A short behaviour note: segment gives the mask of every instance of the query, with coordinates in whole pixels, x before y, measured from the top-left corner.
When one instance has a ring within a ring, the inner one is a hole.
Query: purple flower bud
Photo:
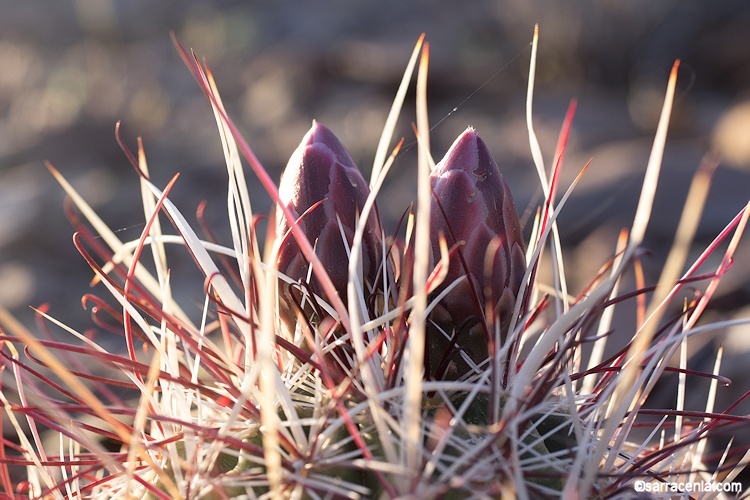
[[[485,144],[473,129],[469,128],[459,136],[430,176],[434,195],[431,210],[431,232],[433,236],[433,258],[435,262],[440,258],[438,236],[442,232],[450,247],[459,244],[458,251],[451,256],[447,277],[433,295],[438,294],[458,278],[467,277],[444,298],[431,317],[434,326],[455,337],[450,342],[438,329],[430,332],[427,357],[432,377],[440,378],[460,376],[470,369],[459,352],[464,351],[477,364],[488,357],[488,339],[483,324],[486,301],[491,298],[495,316],[499,321],[504,339],[525,269],[524,244],[518,217],[511,193]],[[497,239],[498,247],[491,262],[491,273],[487,274],[484,263],[492,239]]]
[[[342,300],[346,303],[349,261],[347,247],[351,248],[358,219],[369,193],[368,185],[348,152],[331,131],[316,121],[290,159],[282,176],[279,188],[279,201],[289,208],[299,218],[298,222],[308,239],[316,247],[316,252]],[[280,209],[277,213],[277,267],[279,271],[296,281],[307,282],[309,264],[303,255],[293,235],[289,233],[289,224]],[[375,282],[381,255],[381,225],[373,210],[369,217],[362,248],[363,278],[371,285]],[[310,290],[321,295],[323,291],[313,273],[310,282]],[[283,283],[281,293],[287,302],[281,306],[293,307],[288,303],[287,286]],[[346,247],[343,241],[341,227],[347,241]]]

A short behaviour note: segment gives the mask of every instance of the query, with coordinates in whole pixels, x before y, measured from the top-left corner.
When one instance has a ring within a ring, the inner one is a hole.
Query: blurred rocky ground
[[[367,177],[382,126],[412,48],[422,31],[431,45],[429,97],[433,155],[438,160],[465,126],[474,126],[490,147],[512,189],[520,212],[528,213],[540,194],[528,147],[524,110],[531,35],[536,22],[541,32],[534,118],[546,161],[549,165],[568,102],[576,97],[578,106],[561,183],[565,188],[590,157],[594,162],[559,220],[573,293],[579,292],[613,252],[618,231],[631,223],[669,71],[675,58],[682,59],[676,103],[659,191],[646,244],[651,253],[645,263],[649,281],[653,283],[671,242],[692,175],[706,152],[716,151],[722,158],[699,229],[693,258],[747,202],[750,184],[750,3],[741,0],[703,1],[516,0],[459,2],[403,1],[356,2],[147,0],[0,1],[0,301],[33,329],[35,316],[28,306],[50,303],[52,314],[82,331],[91,325],[79,303],[92,275],[73,247],[70,227],[63,213],[63,193],[43,165],[49,159],[125,239],[136,239],[143,228],[136,175],[114,140],[115,121],[122,120],[124,140],[133,148],[142,135],[153,177],[159,186],[181,171],[172,199],[189,215],[203,198],[208,201],[207,220],[226,235],[225,171],[212,111],[171,44],[170,32],[211,64],[227,108],[268,170],[276,177],[314,118],[326,124],[347,146]],[[716,320],[750,315],[750,247],[746,238],[706,317]],[[417,148],[411,147],[397,161],[379,207],[391,227],[413,198]],[[190,258],[175,251],[172,275],[189,302],[198,296],[202,282],[189,273]],[[413,98],[409,98],[397,132],[412,142]],[[733,333],[733,355],[748,356],[748,327]],[[271,202],[249,174],[255,211],[266,212]],[[743,392],[750,383],[744,370],[735,384]]]

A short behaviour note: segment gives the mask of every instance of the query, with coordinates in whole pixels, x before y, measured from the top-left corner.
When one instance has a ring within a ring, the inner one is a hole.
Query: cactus
[[[67,344],[31,334],[0,309],[2,356],[6,374],[0,400],[17,441],[0,444],[0,493],[35,498],[506,498],[632,496],[636,482],[657,483],[733,478],[744,466],[745,446],[734,445],[719,465],[703,459],[708,433],[735,433],[748,419],[714,409],[710,397],[704,412],[644,409],[643,402],[686,337],[711,328],[695,326],[722,275],[727,272],[750,214],[746,205],[683,274],[683,242],[655,288],[644,284],[620,293],[621,280],[638,261],[663,150],[676,75],[674,68],[633,226],[613,250],[613,257],[579,297],[567,295],[556,220],[575,183],[557,200],[561,154],[549,179],[538,154],[534,155],[545,198],[526,245],[510,191],[487,147],[472,128],[461,134],[427,181],[416,210],[430,210],[430,253],[415,253],[411,233],[386,235],[373,202],[398,148],[385,161],[393,125],[386,126],[369,185],[332,132],[315,122],[290,161],[278,189],[226,113],[210,72],[178,45],[178,49],[213,107],[228,166],[231,247],[198,235],[168,197],[175,179],[162,189],[151,183],[143,149],[125,151],[140,174],[147,223],[139,240],[121,243],[56,169],[49,167],[86,220],[70,213],[77,230],[74,243],[118,305],[114,307],[93,295],[83,297],[97,328],[117,331],[123,338],[123,352],[107,352],[94,337],[83,335],[39,310],[39,315],[76,338]],[[200,319],[187,314],[172,297],[165,245],[184,246],[204,275],[205,304]],[[240,159],[241,152],[276,204],[276,243],[262,256]],[[605,360],[611,312],[627,300],[636,300],[641,321],[626,347]],[[664,311],[688,282],[702,292],[674,313]],[[557,264],[551,284],[541,283],[537,272],[545,250]],[[404,78],[405,86],[421,52],[420,76],[426,74],[427,51],[420,38]],[[697,272],[727,242],[719,267],[708,275]],[[426,283],[409,281],[418,265],[430,268]],[[416,100],[421,124],[427,120],[423,87]],[[686,203],[700,207],[704,189],[694,189]],[[704,186],[712,169],[700,167],[694,185]],[[690,210],[679,241],[695,228]],[[176,231],[163,231],[159,220],[165,212]],[[150,250],[154,260],[144,267],[145,250]],[[636,426],[648,426],[648,433],[631,432]],[[712,384],[724,380],[716,367]],[[646,420],[661,411],[662,421]],[[414,305],[426,296],[427,307]],[[532,151],[538,147],[531,129]]]

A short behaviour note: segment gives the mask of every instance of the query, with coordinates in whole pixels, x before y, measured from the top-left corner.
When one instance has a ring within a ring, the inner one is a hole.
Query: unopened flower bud
[[[438,234],[442,234],[450,247],[458,245],[458,251],[453,253],[446,278],[434,293],[433,298],[457,279],[465,276],[464,280],[445,296],[430,319],[434,326],[429,334],[427,359],[430,364],[430,376],[438,378],[458,378],[470,369],[461,354],[461,350],[477,364],[487,359],[489,339],[483,325],[486,300],[491,299],[494,317],[499,321],[502,337],[506,337],[508,325],[525,270],[524,244],[517,212],[509,189],[483,141],[473,129],[469,128],[459,136],[430,176],[434,195],[431,210],[431,225],[433,256],[435,263],[440,257]],[[486,268],[488,247],[493,254]],[[452,337],[451,341],[444,334]]]
[[[351,247],[358,219],[369,193],[368,185],[348,152],[331,131],[319,123],[315,122],[291,157],[283,174],[279,188],[279,201],[290,209],[298,218],[297,222],[315,250],[341,299],[346,303],[349,259],[347,249]],[[315,274],[310,272],[309,263],[302,253],[296,240],[289,230],[290,226],[283,213],[278,209],[276,234],[278,251],[276,264],[278,270],[296,282],[306,283],[310,275],[308,291],[324,296]],[[363,238],[362,249],[363,278],[371,285],[375,282],[381,254],[381,230],[379,221],[372,210]],[[282,299],[282,312],[287,322],[294,322],[296,307],[290,303],[289,286],[282,283],[280,292]],[[303,295],[295,292],[295,298]]]

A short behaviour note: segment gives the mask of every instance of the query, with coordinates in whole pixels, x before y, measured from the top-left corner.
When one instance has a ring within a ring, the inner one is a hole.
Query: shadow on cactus
[[[140,177],[146,225],[138,241],[121,242],[54,168],[49,168],[71,198],[69,213],[77,229],[74,242],[118,307],[92,295],[83,298],[98,329],[117,332],[124,348],[116,354],[40,310],[40,334],[33,335],[3,312],[2,354],[6,375],[1,396],[8,424],[18,436],[0,445],[0,484],[6,497],[59,498],[347,498],[628,497],[636,487],[691,482],[732,482],[747,464],[747,447],[735,443],[716,459],[708,450],[709,437],[747,432],[747,418],[712,406],[720,375],[720,352],[713,373],[705,374],[667,364],[691,336],[750,320],[696,324],[733,257],[750,213],[745,206],[691,266],[684,265],[714,166],[709,160],[698,168],[672,252],[656,285],[638,280],[639,249],[649,220],[674,93],[677,65],[672,70],[663,111],[632,229],[623,232],[608,263],[579,296],[568,295],[556,219],[586,168],[558,199],[558,179],[574,109],[567,115],[552,169],[545,168],[530,119],[537,45],[535,32],[529,81],[528,124],[532,155],[545,196],[525,244],[512,195],[487,147],[474,129],[464,131],[437,166],[430,160],[426,98],[428,45],[420,38],[409,62],[378,147],[369,183],[334,134],[316,121],[295,152],[277,188],[225,111],[211,73],[177,43],[178,49],[213,107],[227,164],[231,245],[216,241],[208,227],[201,238],[168,198],[176,177],[162,190],[151,182],[141,143],[135,153],[119,141]],[[395,123],[418,61],[417,102],[420,178],[417,200],[393,234],[387,234],[374,201],[403,140],[389,154]],[[205,277],[203,315],[196,321],[172,297],[166,245],[183,246]],[[263,253],[242,167],[242,156],[276,203],[276,218]],[[657,380],[668,370],[680,373],[679,397],[674,409],[650,410],[643,406]],[[624,346],[610,346],[613,310],[634,301],[638,326]],[[704,410],[688,410],[682,404],[688,380],[694,376],[711,380]],[[76,337],[72,344],[53,340],[49,324]],[[720,265],[711,272],[704,271],[709,257],[723,251]],[[552,264],[550,283],[539,278],[543,258]],[[684,304],[677,293],[688,285],[698,291]],[[175,231],[162,230],[163,214]]]

